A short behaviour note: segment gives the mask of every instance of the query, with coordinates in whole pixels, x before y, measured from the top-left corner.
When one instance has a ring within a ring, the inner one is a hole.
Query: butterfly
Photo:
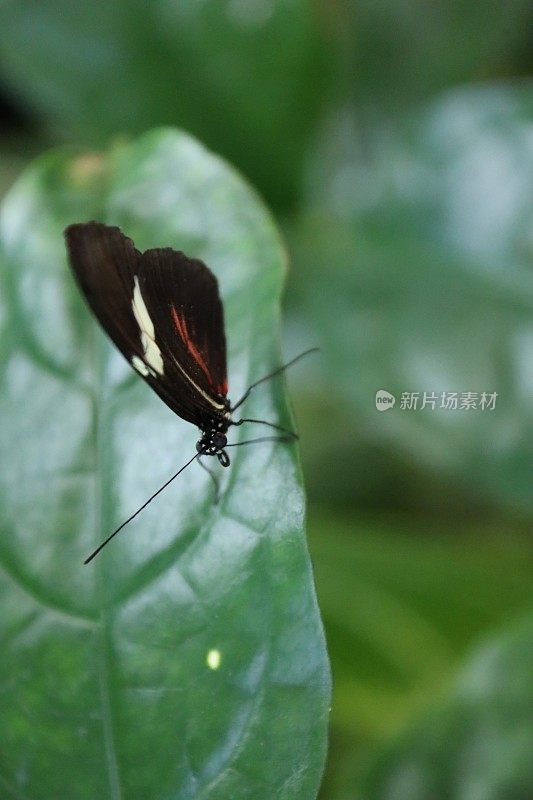
[[[264,440],[289,441],[298,437],[295,433],[270,422],[248,418],[233,419],[232,415],[244,402],[256,386],[280,373],[316,347],[304,352],[283,366],[252,384],[235,404],[231,404],[228,394],[224,313],[217,280],[205,263],[168,247],[151,249],[140,252],[118,227],[92,221],[70,225],[65,231],[69,263],[79,287],[93,313],[105,331],[134,369],[179,417],[197,426],[201,433],[194,456],[128,519],[107,538],[83,563],[89,563],[107,543],[193,461],[198,459],[215,481],[213,474],[200,460],[202,456],[214,456],[223,467],[229,466],[230,460],[225,448]],[[228,429],[246,422],[263,424],[277,430],[281,435],[228,444]]]

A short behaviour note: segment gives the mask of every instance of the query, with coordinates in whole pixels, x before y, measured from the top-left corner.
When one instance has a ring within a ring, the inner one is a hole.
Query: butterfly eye
[[[212,443],[216,450],[219,450],[225,447],[227,443],[227,438],[224,434],[220,433],[215,433],[212,438]]]

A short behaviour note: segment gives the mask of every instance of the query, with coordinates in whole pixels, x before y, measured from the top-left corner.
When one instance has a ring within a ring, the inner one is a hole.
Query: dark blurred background
[[[317,343],[321,354],[301,363],[290,376],[308,492],[310,545],[335,679],[330,754],[321,797],[325,800],[352,798],[403,800],[530,800],[533,795],[533,583],[531,536],[533,512],[533,6],[526,0],[497,3],[484,0],[175,0],[84,2],[78,0],[28,0],[0,5],[0,193],[4,193],[27,162],[46,148],[65,143],[94,149],[161,124],[183,127],[234,164],[258,188],[284,232],[291,260],[285,302],[284,350],[287,357]],[[472,392],[477,408],[440,409],[441,396]],[[394,394],[396,405],[384,413],[375,408],[378,389]],[[417,409],[401,408],[403,392],[421,394]],[[497,393],[494,409],[479,407],[483,393]],[[439,398],[435,408],[421,407],[424,391]]]

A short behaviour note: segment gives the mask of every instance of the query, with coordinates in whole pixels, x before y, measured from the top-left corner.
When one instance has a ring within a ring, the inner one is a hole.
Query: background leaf
[[[381,132],[345,117],[318,154],[309,187],[307,209],[289,232],[295,255],[290,297],[306,336],[312,332],[323,348],[324,358],[311,364],[310,386],[323,387],[324,401],[319,413],[334,424],[318,427],[307,462],[324,465],[313,486],[330,504],[370,493],[405,496],[405,472],[411,473],[418,507],[434,506],[437,478],[451,491],[465,503],[511,509],[513,513],[532,514],[532,498],[528,467],[533,461],[531,436],[533,387],[528,372],[533,346],[533,284],[530,265],[533,218],[529,198],[533,169],[531,86],[472,87],[445,95],[429,107]],[[475,412],[421,409],[423,393],[499,392],[495,411]],[[376,414],[375,391],[384,388],[395,394],[399,402],[390,413]],[[420,392],[418,412],[400,411],[401,392]],[[361,482],[353,481],[353,468],[343,469],[344,463],[360,463]],[[368,487],[369,471],[378,483]],[[422,484],[429,478],[427,493]]]
[[[205,259],[219,277],[225,303],[230,355],[231,397],[280,361],[276,336],[284,256],[274,225],[256,197],[229,168],[185,135],[163,129],[103,156],[52,154],[36,162],[4,199],[1,228],[6,303],[2,324],[2,418],[1,447],[9,467],[0,478],[2,529],[0,587],[3,608],[1,686],[5,698],[1,724],[1,783],[5,797],[134,798],[313,798],[323,767],[330,678],[302,529],[304,501],[294,449],[266,444],[232,451],[233,463],[223,476],[221,506],[213,506],[209,477],[191,468],[88,568],[81,565],[84,556],[194,452],[195,430],[178,420],[136,377],[89,317],[66,268],[62,231],[68,223],[96,217],[121,226],[141,249],[165,243]],[[251,415],[290,423],[280,380],[255,393],[246,408]]]
[[[533,587],[529,533],[503,522],[489,526],[437,521],[388,518],[365,518],[354,523],[346,513],[343,518],[310,508],[310,546],[316,573],[318,596],[328,634],[328,645],[335,677],[333,699],[331,745],[328,770],[321,797],[359,797],[362,773],[369,797],[382,796],[366,779],[381,753],[388,764],[389,752],[398,755],[395,743],[404,730],[402,757],[418,753],[425,739],[409,735],[424,709],[432,709],[436,697],[441,697],[476,642],[512,624],[523,608],[530,606]],[[444,790],[433,797],[447,796]],[[481,665],[477,676],[483,681]],[[483,547],[480,553],[479,541],[482,536]]]
[[[337,5],[342,38],[346,51],[347,70],[345,91],[361,113],[369,113],[384,131],[391,116],[402,116],[409,106],[446,87],[527,72],[530,64],[527,54],[530,44],[531,7],[526,0],[512,0],[504,7],[496,3],[472,2],[468,0],[440,0],[430,5],[420,0],[384,0],[378,4],[369,0],[340,0]]]
[[[0,61],[3,78],[15,96],[21,96],[52,125],[77,141],[100,144],[115,134],[139,133],[156,125],[179,124],[236,163],[275,203],[283,206],[295,200],[305,143],[310,139],[309,115],[318,117],[330,73],[321,16],[312,0],[233,0],[229,2],[186,0],[177,3],[172,0],[111,0],[104,4],[88,5],[80,0],[32,0],[21,5],[4,3],[0,9]]]
[[[452,691],[440,705],[404,734],[398,743],[382,753],[363,780],[359,792],[359,797],[376,799],[394,797],[398,800],[431,800],[436,797],[469,798],[529,800],[533,789],[533,767],[531,757],[533,745],[533,729],[531,725],[533,710],[533,675],[531,655],[533,644],[533,620],[529,615],[505,633],[486,643],[475,652],[463,669]]]

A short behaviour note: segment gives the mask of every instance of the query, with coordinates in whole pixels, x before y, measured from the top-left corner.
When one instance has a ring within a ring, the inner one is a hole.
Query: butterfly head
[[[203,455],[212,455],[217,457],[222,466],[229,466],[230,461],[228,456],[224,449],[227,443],[227,438],[224,430],[217,427],[214,427],[208,430],[202,432],[202,436],[196,444],[197,451]]]

